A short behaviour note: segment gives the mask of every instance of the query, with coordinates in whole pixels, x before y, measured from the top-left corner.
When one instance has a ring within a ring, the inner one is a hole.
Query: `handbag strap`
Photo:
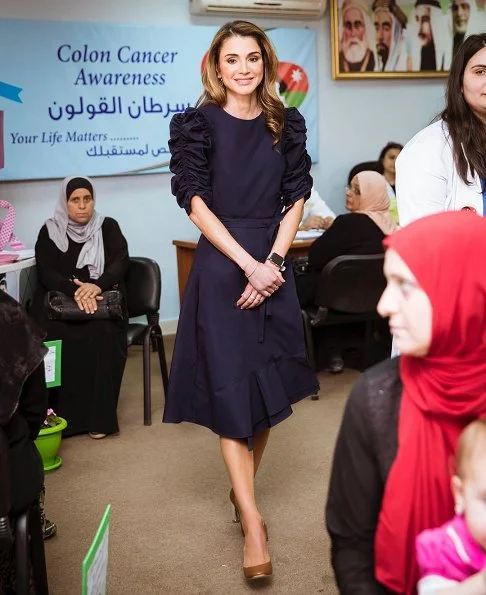
[[[21,250],[25,249],[24,244],[15,236],[13,232],[15,221],[15,211],[13,205],[5,200],[0,200],[0,208],[7,208],[7,214],[6,218],[0,221],[0,251],[2,251],[9,245],[14,250]]]

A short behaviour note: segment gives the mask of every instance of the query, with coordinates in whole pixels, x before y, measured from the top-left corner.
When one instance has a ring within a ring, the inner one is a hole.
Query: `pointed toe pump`
[[[270,560],[262,564],[248,567],[243,567],[244,575],[245,579],[251,580],[269,577],[273,575],[273,568]],[[262,520],[262,527],[264,531],[267,543],[268,541],[268,530],[265,522]]]
[[[254,566],[248,567],[243,567],[244,575],[245,579],[252,580],[264,578],[272,576],[273,570],[271,561],[266,562],[266,563]]]

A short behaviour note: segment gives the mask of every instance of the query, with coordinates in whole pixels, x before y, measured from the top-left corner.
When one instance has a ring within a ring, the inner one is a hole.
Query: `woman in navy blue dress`
[[[188,421],[208,427],[220,436],[221,449],[233,488],[230,495],[245,538],[243,572],[248,579],[271,575],[272,569],[266,539],[266,528],[255,503],[254,478],[272,427],[292,414],[291,404],[317,392],[318,384],[307,359],[301,316],[291,269],[285,258],[300,223],[304,202],[311,192],[310,159],[306,151],[306,130],[304,120],[296,109],[285,109],[276,94],[277,58],[269,40],[260,28],[243,20],[223,25],[216,35],[209,50],[203,74],[204,92],[196,107],[174,116],[171,123],[171,152],[172,190],[179,203],[202,233],[182,303],[164,415],[164,422]]]

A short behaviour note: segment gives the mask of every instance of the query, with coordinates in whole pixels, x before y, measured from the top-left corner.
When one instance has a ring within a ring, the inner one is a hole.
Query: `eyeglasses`
[[[345,188],[346,193],[348,191],[358,196],[362,195],[361,194],[360,189],[349,185],[346,185]]]

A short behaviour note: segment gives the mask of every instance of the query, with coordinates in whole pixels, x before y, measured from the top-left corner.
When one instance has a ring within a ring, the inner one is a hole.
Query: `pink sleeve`
[[[444,540],[438,529],[423,531],[416,539],[416,557],[419,570],[419,579],[431,575],[446,576],[443,563],[444,549]]]
[[[419,578],[423,578],[431,575],[441,577],[460,582],[471,576],[474,572],[469,563],[461,558],[461,556],[456,547],[457,546],[447,533],[451,526],[450,522],[438,528],[424,531],[416,538],[416,556],[419,569]],[[456,534],[456,539],[460,544],[461,548],[464,548],[463,540]]]

